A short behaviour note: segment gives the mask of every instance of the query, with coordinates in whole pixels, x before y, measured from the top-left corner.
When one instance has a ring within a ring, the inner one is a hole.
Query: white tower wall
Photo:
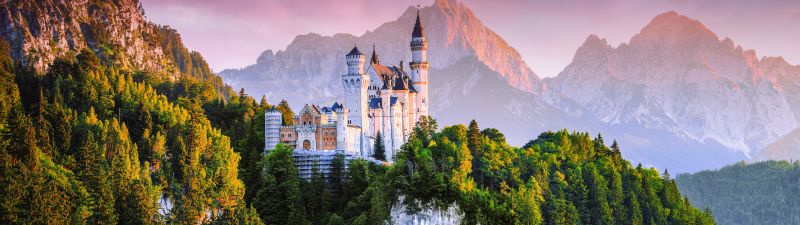
[[[282,123],[282,116],[280,111],[272,109],[265,113],[265,146],[264,151],[265,153],[270,150],[275,149],[276,145],[280,142],[280,134],[279,130]]]

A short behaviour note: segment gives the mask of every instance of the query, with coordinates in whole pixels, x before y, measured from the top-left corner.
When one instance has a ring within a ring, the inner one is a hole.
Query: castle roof
[[[316,117],[320,115],[320,110],[318,106],[311,104],[306,104],[303,108],[295,117],[298,117],[308,112],[309,113],[313,116]]]
[[[381,108],[381,104],[382,100],[381,98],[373,98],[371,99],[370,100],[368,106],[369,109],[376,109]]]
[[[424,30],[421,24],[419,13],[419,11],[418,9],[415,25],[412,33],[412,37],[424,37]]]
[[[383,103],[382,98],[373,98],[371,99],[370,100],[368,106],[369,109],[380,109],[384,106],[382,105]],[[396,97],[390,97],[390,106],[393,106],[397,104],[398,102],[398,98]]]
[[[394,71],[389,67],[379,64],[375,63],[377,64],[372,64],[372,66],[381,79],[382,80],[386,79],[384,77],[384,76],[388,76],[394,73]]]
[[[331,107],[331,109],[335,111],[336,110],[343,108],[343,106],[337,102],[335,102]]]
[[[404,80],[405,76],[399,75],[397,76],[395,76],[394,79],[395,79],[393,83],[393,90],[409,90],[408,85],[408,83],[406,79],[405,78]]]
[[[346,56],[360,55],[364,56],[363,55],[358,49],[355,45],[354,47]]]
[[[335,112],[340,109],[344,107],[337,102],[335,102],[332,106],[328,107],[325,107],[321,108],[321,111],[324,112]]]

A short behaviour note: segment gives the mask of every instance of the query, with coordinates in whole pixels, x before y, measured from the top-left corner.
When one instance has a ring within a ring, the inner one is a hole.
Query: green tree
[[[300,181],[298,175],[298,171],[294,163],[292,155],[293,150],[286,145],[280,144],[266,156],[264,164],[266,165],[264,180],[262,188],[257,195],[254,201],[254,206],[258,212],[262,220],[267,224],[298,224],[307,222],[301,220],[305,217],[300,194]]]
[[[373,149],[373,153],[372,157],[379,160],[384,161],[386,161],[386,159],[384,141],[381,133],[378,131],[375,138]]]
[[[282,125],[284,126],[288,126],[293,124],[293,121],[294,113],[286,100],[281,100],[281,101],[276,107],[277,110],[281,112],[282,116]]]
[[[344,186],[345,186],[346,167],[345,156],[342,154],[336,154],[331,162],[330,174],[328,182],[330,186],[331,192],[332,197],[334,202],[333,207],[339,209],[343,208],[346,203]]]

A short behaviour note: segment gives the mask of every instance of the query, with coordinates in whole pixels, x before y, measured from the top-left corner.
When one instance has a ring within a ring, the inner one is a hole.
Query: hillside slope
[[[65,1],[49,0],[39,1],[33,0],[7,1],[0,5],[0,24],[4,25],[0,32],[0,37],[8,43],[11,56],[16,61],[27,67],[33,68],[37,73],[45,73],[50,65],[60,57],[68,57],[85,48],[93,50],[98,57],[108,61],[121,69],[136,71],[145,71],[162,79],[179,80],[183,75],[210,81],[219,92],[228,92],[225,83],[209,69],[206,62],[199,53],[188,50],[183,44],[178,33],[170,27],[157,25],[146,20],[141,4],[138,0],[101,1],[97,0]]]
[[[693,174],[680,174],[677,179],[679,188],[696,206],[711,209],[718,223],[735,225],[740,224],[768,224],[772,225],[785,224],[800,224],[800,169],[800,163],[783,161],[768,161],[751,164],[740,163],[728,166],[718,170],[701,172]]]

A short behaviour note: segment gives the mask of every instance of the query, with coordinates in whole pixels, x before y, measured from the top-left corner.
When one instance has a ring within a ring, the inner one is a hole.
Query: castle
[[[281,114],[276,111],[267,111],[265,119],[265,150],[273,149],[279,142],[295,147],[296,153],[323,154],[344,153],[345,155],[357,157],[371,157],[373,145],[379,132],[383,138],[387,160],[391,161],[394,155],[407,140],[414,126],[420,117],[429,115],[428,73],[427,50],[428,46],[418,12],[410,40],[411,60],[408,64],[408,73],[402,62],[398,66],[382,65],[373,45],[371,59],[367,62],[366,57],[356,46],[345,56],[347,72],[341,76],[341,84],[343,88],[343,104],[335,103],[329,107],[321,107],[314,105],[307,105],[293,118],[294,126],[280,126]]]

